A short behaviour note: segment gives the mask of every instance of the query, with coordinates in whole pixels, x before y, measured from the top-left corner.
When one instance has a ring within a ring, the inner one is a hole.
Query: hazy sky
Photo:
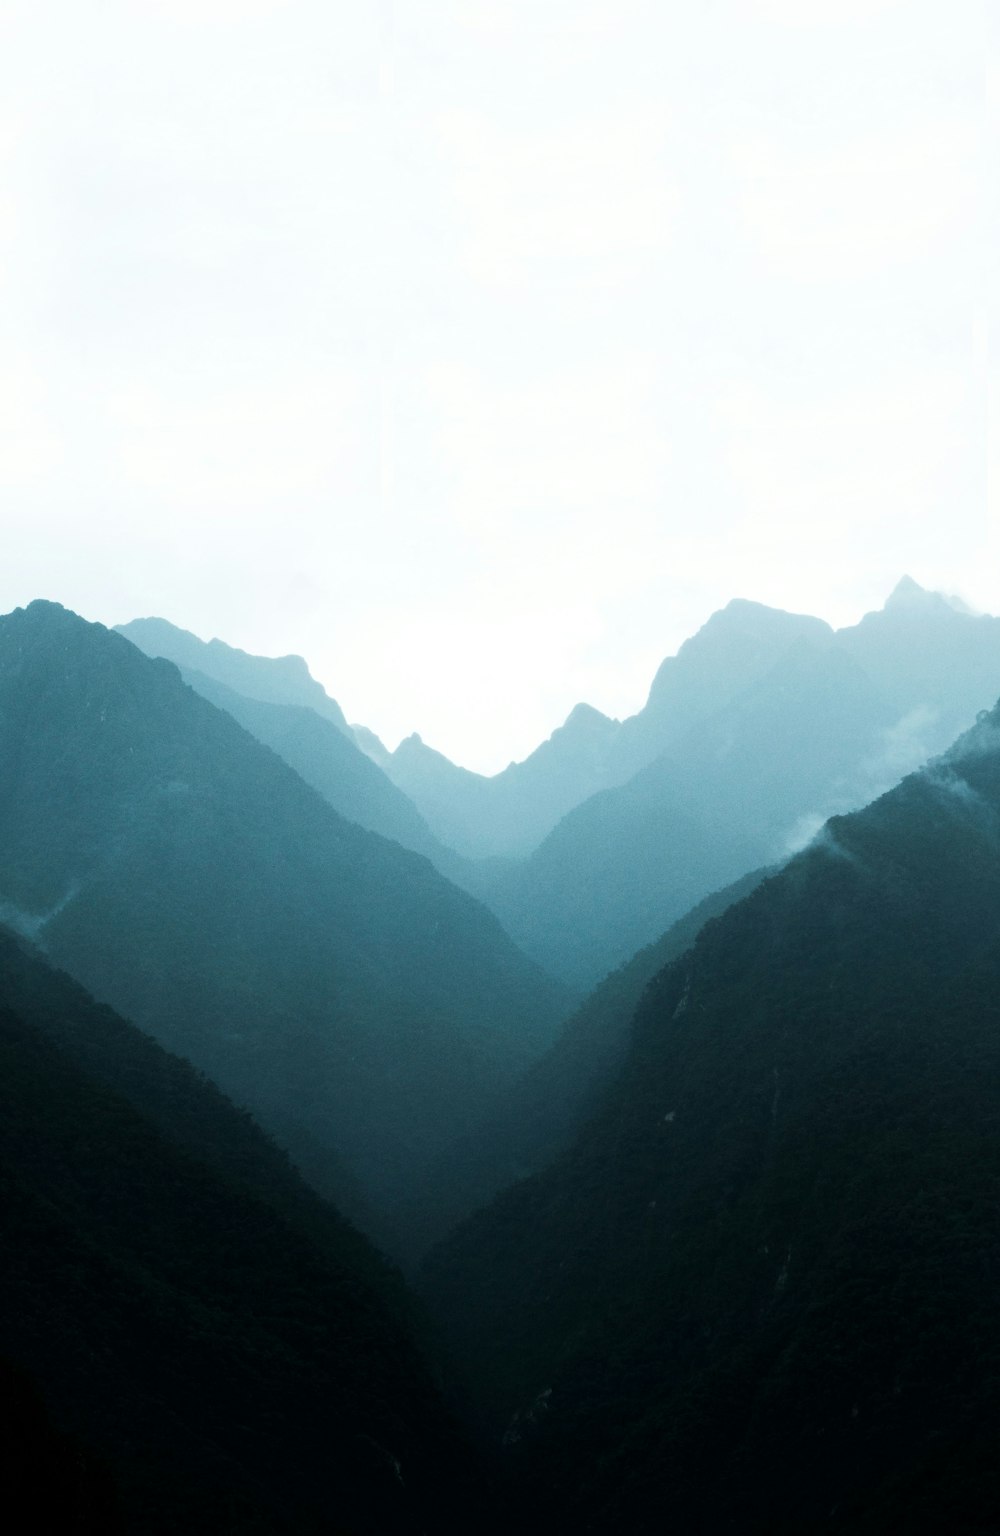
[[[47,595],[107,623],[151,613],[257,652],[301,652],[348,713],[394,742],[412,729],[465,764],[490,771],[533,748],[581,697],[617,715],[640,706],[658,660],[735,594],[848,622],[882,600],[902,571],[1000,612],[1000,517],[996,497],[996,343],[998,30],[983,0],[431,0],[0,0],[0,609]]]

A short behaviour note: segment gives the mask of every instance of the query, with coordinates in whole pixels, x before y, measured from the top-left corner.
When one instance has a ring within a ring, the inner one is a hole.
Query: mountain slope
[[[435,839],[417,810],[380,769],[333,725],[310,708],[261,701],[246,697],[192,669],[181,667],[181,676],[198,694],[229,714],[259,741],[277,753],[343,817],[430,858],[439,869],[460,862]]]
[[[823,645],[833,634],[825,622],[735,599],[660,666],[644,709],[620,723],[588,705],[579,703],[562,725],[527,758],[488,778],[458,767],[414,735],[380,760],[393,781],[415,802],[441,840],[470,857],[524,857],[537,847],[563,817],[594,794],[621,785],[678,743],[699,722],[715,714],[764,676],[797,643]]]
[[[114,627],[149,657],[171,660],[179,667],[194,670],[245,697],[267,703],[309,708],[335,726],[346,739],[353,740],[353,734],[339,706],[311,675],[303,658],[293,655],[277,658],[251,655],[216,638],[207,642],[161,618],[148,616]]]
[[[461,768],[423,742],[418,733],[407,738],[382,761],[386,772],[418,807],[439,839],[469,859],[519,858],[530,852],[567,811],[605,784],[608,756],[619,725],[586,704],[579,704],[560,727],[523,762],[511,764],[499,774],[488,777]]]
[[[509,1432],[512,1465],[545,1515],[581,1531],[734,1531],[776,1533],[995,1530],[1000,1511],[1000,1484],[990,1449],[1000,1397],[1000,1325],[992,1299],[1000,1260],[1000,1047],[995,1002],[1000,983],[1000,707],[938,763],[855,815],[834,819],[814,845],[702,933],[689,953],[662,972],[640,1005],[631,1059],[600,1114],[552,1170],[509,1191],[434,1254],[427,1287],[465,1357],[487,1421]]]
[[[4,1262],[0,1269],[0,1401],[22,1435],[36,1423],[27,1447],[63,1485],[72,1529],[93,1530],[404,1533],[467,1529],[481,1497],[467,1455],[406,1329],[400,1286],[366,1242],[303,1186],[276,1148],[211,1085],[0,931],[0,1175]],[[77,1441],[73,1483],[57,1427]],[[16,1441],[4,1436],[5,1491],[23,1469],[6,1464]],[[53,1427],[45,1433],[39,1395]]]
[[[161,619],[142,619],[116,629],[147,655],[175,661],[185,681],[207,700],[233,716],[247,731],[282,757],[344,817],[431,858],[438,868],[460,865],[459,859],[435,839],[417,808],[358,745],[338,706],[310,676],[300,657],[273,659],[247,655],[217,640],[207,643]]]
[[[769,873],[758,869],[703,900],[657,940],[603,979],[565,1024],[551,1047],[507,1090],[494,1116],[475,1128],[442,1155],[432,1171],[430,1183],[445,1215],[440,1226],[447,1227],[475,1210],[511,1184],[546,1168],[570,1143],[599,1104],[628,1054],[633,1014],[653,977],[692,945],[703,927],[753,890]]]
[[[673,720],[672,748],[621,786],[592,797],[569,814],[529,858],[487,893],[490,903],[514,938],[547,969],[576,986],[592,984],[714,888],[754,867],[782,858],[828,816],[863,804],[935,752],[941,752],[1000,688],[1000,620],[959,613],[943,599],[905,582],[881,612],[836,635],[821,624],[746,604],[730,604],[692,642],[685,673],[664,667],[644,715],[622,725],[622,739],[655,713],[663,728]],[[733,694],[725,708],[705,713],[682,735],[675,729],[691,715],[686,679],[704,646],[707,699],[721,692],[728,668]],[[767,669],[745,683],[757,663]]]
[[[97,995],[206,1070],[283,1141],[311,1177],[386,1237],[409,1242],[419,1223],[413,1208],[424,1168],[445,1143],[483,1116],[502,1087],[550,1041],[563,998],[517,951],[487,911],[448,883],[425,860],[346,822],[277,757],[183,684],[174,665],[148,659],[126,640],[46,603],[0,619],[0,912]]]
[[[704,723],[674,758],[663,756],[621,787],[593,797],[568,815],[533,855],[490,895],[491,904],[515,939],[553,973],[576,985],[593,984],[711,892],[784,854],[797,820],[841,792],[853,767],[872,749],[885,710],[860,669],[830,651],[801,647],[788,654],[770,674],[722,714]]]
[[[623,721],[612,751],[612,782],[621,784],[665,753],[675,750],[700,723],[716,716],[767,677],[789,652],[804,646],[812,650],[822,650],[834,640],[832,628],[823,621],[806,615],[793,614],[744,599],[734,599],[708,619],[698,632],[682,644],[675,656],[666,658],[659,667],[642,711]]]

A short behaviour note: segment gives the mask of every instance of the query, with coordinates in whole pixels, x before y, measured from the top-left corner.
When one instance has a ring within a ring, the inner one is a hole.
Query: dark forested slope
[[[452,1223],[467,1215],[507,1186],[545,1168],[566,1148],[600,1102],[628,1054],[633,1018],[646,987],[664,966],[690,948],[703,927],[753,890],[769,873],[759,869],[704,899],[657,940],[603,979],[567,1021],[551,1047],[506,1091],[496,1112],[447,1149],[432,1170],[430,1182],[434,1198]]]
[[[438,1150],[486,1113],[500,1089],[550,1042],[563,998],[513,946],[488,912],[441,877],[426,860],[345,821],[276,756],[184,685],[174,665],[148,659],[123,638],[41,602],[0,621],[0,912],[96,994],[206,1070],[290,1147],[308,1173],[384,1236],[414,1237],[412,1208],[425,1169]]]
[[[530,1503],[565,1530],[788,1533],[993,1532],[1000,1522],[995,1436],[1000,1408],[1000,1319],[993,1300],[1000,1259],[1000,708],[941,760],[857,814],[833,819],[814,845],[703,931],[690,952],[663,971],[642,1000],[630,1060],[601,1112],[553,1169],[508,1191],[433,1255],[427,1289],[463,1355],[486,1422],[507,1435],[509,1459]]]
[[[401,1283],[360,1235],[304,1186],[280,1152],[209,1083],[0,931],[0,1414],[6,1515],[19,1522],[31,1507],[31,1529],[143,1532],[366,1533],[464,1532],[483,1518],[482,1495],[468,1454],[414,1345]],[[45,1482],[28,1490],[29,1506],[11,1504],[29,1466]]]

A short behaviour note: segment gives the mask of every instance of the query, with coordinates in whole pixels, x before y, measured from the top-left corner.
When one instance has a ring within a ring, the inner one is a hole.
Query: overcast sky
[[[255,651],[301,653],[348,714],[394,742],[413,730],[466,765],[490,771],[527,752],[582,698],[618,716],[640,707],[658,661],[736,594],[850,623],[881,601],[902,571],[1000,612],[996,405],[997,133],[998,31],[986,0],[383,0],[0,0],[0,610],[46,595],[108,624],[151,613]]]

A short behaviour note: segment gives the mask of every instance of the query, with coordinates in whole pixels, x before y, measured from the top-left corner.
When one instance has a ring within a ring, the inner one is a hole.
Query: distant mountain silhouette
[[[444,1145],[484,1117],[504,1085],[550,1042],[566,1000],[517,950],[487,911],[440,876],[426,860],[343,820],[281,760],[184,684],[172,663],[150,660],[124,638],[45,602],[0,618],[0,913],[101,998],[207,1071],[288,1147],[310,1178],[384,1239],[406,1249],[421,1237],[418,1203],[424,1171]]]
[[[614,721],[586,704],[577,705],[563,724],[525,760],[488,779],[457,767],[414,734],[380,760],[393,780],[414,801],[440,839],[470,857],[523,857],[531,853],[564,815],[595,793],[624,783],[659,756],[701,720],[709,717],[762,677],[795,641],[826,642],[833,632],[820,620],[769,609],[759,604],[734,600],[658,669],[645,709],[624,722]]]
[[[305,1186],[277,1148],[211,1084],[0,930],[0,1179],[4,1260],[0,1268],[0,1412],[7,1527],[92,1532],[343,1532],[411,1536],[429,1529],[465,1532],[486,1516],[470,1453],[454,1427],[415,1345],[401,1282],[362,1238]]]
[[[624,1071],[568,1153],[466,1222],[428,1263],[427,1291],[465,1364],[470,1391],[499,1438],[535,1519],[582,1532],[737,1531],[760,1535],[988,1532],[1000,1526],[1000,1478],[993,1445],[1000,1378],[1000,1328],[992,1280],[1000,1265],[1000,1035],[995,1025],[1000,966],[1000,705],[938,761],[856,814],[833,818],[815,843],[700,933],[691,950],[660,973],[640,1002]]]
[[[683,643],[676,655],[663,661],[656,673],[644,708],[621,724],[611,755],[609,774],[611,784],[621,784],[665,753],[680,746],[696,727],[725,711],[747,692],[758,686],[789,653],[803,647],[821,651],[833,641],[834,632],[826,622],[809,616],[789,613],[742,599],[734,599],[709,619],[695,635]]]
[[[207,642],[159,617],[146,617],[114,627],[147,655],[172,660],[178,667],[191,669],[249,698],[268,703],[309,708],[332,723],[347,738],[353,740],[353,733],[337,703],[311,675],[304,659],[295,655],[273,658],[249,654],[216,638]]]
[[[310,676],[305,663],[295,656],[273,660],[236,651],[217,640],[207,643],[161,619],[143,619],[118,627],[118,631],[151,657],[164,657],[178,665],[185,681],[205,698],[234,717],[252,735],[278,753],[344,817],[430,858],[437,866],[450,872],[461,868],[461,861],[435,838],[414,805],[358,745],[338,706]]]
[[[644,712],[623,724],[615,743],[623,761],[639,762],[657,740],[670,746],[623,784],[590,797],[568,814],[524,864],[497,881],[487,898],[513,937],[548,970],[576,986],[592,984],[667,927],[707,893],[746,871],[781,858],[832,814],[859,806],[947,745],[1000,690],[1000,619],[971,615],[906,581],[881,610],[844,631],[749,604],[730,604],[661,668]]]
[[[618,724],[589,706],[578,705],[559,729],[522,763],[513,763],[497,776],[486,777],[457,766],[442,754],[427,746],[417,733],[405,739],[383,762],[388,775],[418,806],[438,838],[468,858],[519,857],[529,853],[564,814],[604,783],[610,747]]]

